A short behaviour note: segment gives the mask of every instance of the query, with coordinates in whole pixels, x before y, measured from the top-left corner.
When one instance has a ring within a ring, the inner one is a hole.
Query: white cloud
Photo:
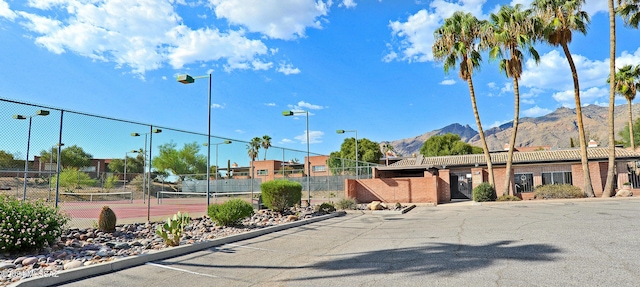
[[[553,111],[545,108],[541,108],[538,106],[534,106],[534,107],[527,109],[522,112],[522,116],[527,117],[537,117],[542,116],[548,114],[552,112]]]
[[[290,105],[288,106],[294,110],[305,110],[303,109],[317,110],[324,109],[325,107],[318,105],[311,104],[303,101],[299,101],[296,105]]]
[[[440,85],[454,85],[456,83],[455,80],[451,79],[446,79],[442,81],[441,80]]]
[[[6,18],[10,20],[14,20],[17,16],[17,14],[13,11],[10,8],[8,3],[3,0],[0,0],[0,17],[2,17]]]
[[[273,107],[278,106],[274,103],[266,103],[263,105]]]
[[[356,4],[355,0],[343,0],[342,3],[339,4],[339,7],[351,8],[355,8],[357,6],[357,2]]]
[[[215,14],[219,18],[225,18],[231,23],[237,25],[242,25],[252,32],[259,32],[271,38],[289,40],[305,36],[305,30],[309,27],[318,29],[322,28],[321,21],[321,17],[326,16],[333,1],[309,0],[208,0],[214,7]]]
[[[486,85],[491,89],[495,89],[496,87],[496,83],[494,82],[490,82]]]
[[[240,134],[244,134],[246,132],[244,130],[236,129],[235,132]]]
[[[322,143],[321,139],[324,134],[323,132],[319,131],[310,131],[309,134],[309,143],[312,144]],[[302,135],[296,136],[293,138],[301,142],[299,143],[306,144],[307,142],[307,137],[306,130]]]
[[[396,59],[409,62],[424,62],[433,60],[432,49],[434,38],[434,31],[442,25],[443,20],[451,16],[454,12],[459,11],[469,12],[480,18],[487,18],[487,16],[482,14],[482,7],[486,0],[463,0],[453,3],[446,0],[436,0],[430,3],[430,10],[423,9],[414,14],[409,16],[405,22],[397,21],[390,21],[389,26],[392,31],[392,35],[401,39],[396,45],[399,51],[402,56],[398,56],[391,44],[392,50],[382,58],[387,62]]]
[[[582,106],[591,104],[595,104],[600,99],[608,100],[608,89],[606,88],[593,87],[586,90],[582,90],[580,93],[580,102]],[[564,107],[573,108],[576,106],[575,103],[574,90],[567,90],[559,92],[553,94],[552,97],[557,101]]]
[[[513,93],[513,84],[511,83],[505,83],[503,87],[500,89],[500,93]]]
[[[218,109],[225,109],[223,108],[227,105],[225,104],[217,104],[215,103],[211,105],[211,108]]]
[[[297,74],[298,74],[301,72],[298,68],[294,68],[293,65],[289,64],[281,63],[278,68],[277,71],[286,75]]]
[[[282,144],[293,143],[294,141],[290,139],[286,138],[284,138],[279,142]]]

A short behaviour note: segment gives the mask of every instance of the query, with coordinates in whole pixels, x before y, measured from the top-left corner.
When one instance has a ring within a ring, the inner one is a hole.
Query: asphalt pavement
[[[64,286],[343,286],[640,286],[640,198],[559,200],[476,204],[469,202],[417,207],[405,214],[386,215],[360,211],[239,241],[231,242],[171,258],[152,261],[130,268],[69,283]]]

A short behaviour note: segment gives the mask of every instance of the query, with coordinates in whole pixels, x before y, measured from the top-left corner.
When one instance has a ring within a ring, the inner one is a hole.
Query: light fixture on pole
[[[283,111],[282,114],[284,116],[292,116],[296,114],[305,114],[306,116],[306,136],[307,152],[307,156],[306,160],[305,165],[307,168],[307,177],[306,184],[307,182],[308,200],[308,206],[311,206],[310,195],[310,178],[311,174],[310,169],[310,159],[309,138],[309,112],[307,111]]]
[[[355,153],[356,171],[356,179],[359,179],[359,175],[358,156],[358,139],[357,130],[337,130],[336,132],[339,134],[343,134],[346,132],[355,132]]]
[[[207,207],[210,203],[210,159],[211,137],[211,97],[212,77],[211,73],[206,76],[199,76],[193,77],[187,74],[179,75],[178,74],[177,81],[184,84],[189,84],[194,83],[196,79],[207,78],[207,76],[209,80],[208,95],[208,102],[207,106],[208,114],[208,120],[207,143],[207,176],[206,174],[207,186],[206,190],[207,196]]]
[[[124,173],[123,190],[126,192],[127,173],[127,158],[129,153],[138,153],[140,152],[136,150],[132,150],[130,151],[125,153],[124,168]]]
[[[28,137],[26,154],[25,165],[24,175],[23,196],[23,200],[26,200],[27,179],[28,173],[28,163],[30,143],[31,134],[32,118],[36,116],[45,116],[49,115],[50,112],[47,110],[38,110],[35,115],[29,116],[18,115],[14,115],[13,118],[16,119],[20,120],[29,119],[28,130]]]
[[[151,127],[151,132],[147,133],[131,133],[131,136],[137,137],[143,135],[145,136],[144,148],[143,153],[143,184],[142,188],[143,198],[143,204],[147,199],[145,193],[145,187],[147,187],[147,193],[149,193],[149,197],[148,199],[150,202],[150,191],[148,187],[148,183],[146,171],[147,167],[147,135],[151,135],[151,138],[153,133],[160,133],[163,131],[160,129],[152,129]],[[149,154],[149,161],[151,158],[151,154]]]
[[[230,144],[233,142],[230,140],[224,140],[223,142],[211,144],[214,145],[216,147],[215,150],[215,158],[216,174],[215,176],[216,182],[213,196],[215,200],[218,191],[217,187],[218,185],[218,181],[217,183],[219,171],[218,170],[218,146],[222,144]],[[206,145],[208,144],[203,144]]]

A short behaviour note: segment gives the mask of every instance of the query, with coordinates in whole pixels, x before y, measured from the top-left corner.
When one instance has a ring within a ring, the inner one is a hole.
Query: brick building
[[[488,179],[485,159],[483,154],[431,157],[418,157],[405,159],[388,166],[379,166],[374,168],[372,179],[348,180],[345,185],[345,196],[356,199],[360,202],[369,202],[373,200],[388,202],[417,203],[444,203],[456,199],[471,199],[472,189]],[[582,188],[583,182],[583,174],[579,149],[555,150],[541,149],[543,150],[514,152],[511,181],[511,194],[517,194],[526,198],[531,194],[535,186],[546,184],[570,184]],[[627,182],[631,182],[634,189],[640,189],[640,182],[635,172],[640,157],[640,153],[621,148],[616,148],[616,188]],[[588,148],[590,175],[594,191],[597,197],[602,194],[606,180],[608,165],[608,148]],[[498,194],[502,193],[501,188],[505,183],[507,152],[491,153],[495,184]]]

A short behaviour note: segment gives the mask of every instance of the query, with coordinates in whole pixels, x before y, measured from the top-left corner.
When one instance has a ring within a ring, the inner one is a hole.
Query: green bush
[[[302,197],[302,184],[296,182],[285,180],[273,180],[261,184],[261,195],[263,204],[273,211],[282,212],[300,202]]]
[[[315,211],[318,212],[326,214],[331,213],[336,211],[336,209],[333,204],[328,202],[325,202],[315,208]]]
[[[475,188],[473,190],[473,200],[477,202],[494,201],[495,201],[497,196],[496,195],[495,189],[490,184],[485,182],[486,183],[482,183]]]
[[[537,186],[534,191],[534,197],[538,199],[543,199],[566,198],[584,198],[584,192],[578,187],[568,184],[550,184],[546,185]]]
[[[504,194],[496,199],[498,200],[496,201],[521,201],[521,199],[519,197],[511,195]]]
[[[336,205],[337,208],[343,210],[355,210],[357,206],[357,203],[355,199],[351,198],[344,198],[337,202]]]
[[[221,204],[213,204],[209,206],[207,214],[212,220],[212,221],[221,226],[229,226],[238,225],[244,218],[252,216],[254,212],[252,205],[240,199],[233,199]]]
[[[84,186],[96,186],[96,180],[92,179],[88,174],[80,171],[76,168],[66,168],[60,172],[60,179],[59,186],[64,188],[66,192],[72,192],[76,189],[80,189]],[[57,180],[57,179],[54,175],[53,181],[54,186]]]
[[[6,195],[0,195],[0,253],[9,253],[17,251],[26,251],[39,249],[53,243],[59,238],[63,231],[64,225],[69,221],[69,217],[53,207],[47,205],[42,201],[22,201]]]

